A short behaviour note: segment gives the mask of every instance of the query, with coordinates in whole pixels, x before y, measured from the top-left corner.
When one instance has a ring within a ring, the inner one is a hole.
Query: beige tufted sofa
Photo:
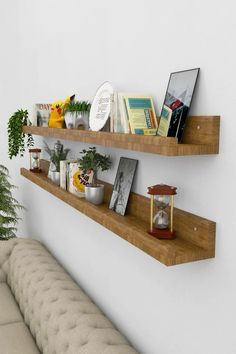
[[[0,241],[0,354],[37,354],[41,353],[49,354],[138,354],[127,342],[125,338],[116,330],[112,324],[101,312],[98,308],[71,278],[46,249],[38,241],[18,238],[7,241]]]

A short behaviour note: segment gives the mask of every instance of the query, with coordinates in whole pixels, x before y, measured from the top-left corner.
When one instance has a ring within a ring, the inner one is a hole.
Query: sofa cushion
[[[10,256],[8,274],[7,279],[13,293],[19,305],[25,321],[36,340],[39,350],[46,354],[137,354],[124,337],[116,330],[112,324],[102,313],[99,309],[76,283],[71,278],[44,247],[38,241],[21,239],[14,247]]]
[[[4,325],[0,325],[0,353],[3,354],[40,354],[40,353],[30,332],[26,325],[22,321],[17,323],[13,323]]]
[[[0,325],[15,322],[23,321],[23,319],[18,306],[7,284],[2,282],[1,284],[0,282]]]

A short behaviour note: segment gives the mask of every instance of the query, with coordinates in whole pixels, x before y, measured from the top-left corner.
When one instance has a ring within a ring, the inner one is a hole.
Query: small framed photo
[[[167,88],[158,128],[157,135],[175,137],[177,138],[180,143],[183,133],[187,116],[188,115],[195,87],[199,73],[199,68],[192,69],[176,72],[170,74],[169,82]]]
[[[124,216],[126,209],[131,189],[137,166],[138,160],[122,157],[121,156],[119,163],[116,176],[111,198],[109,208],[113,210],[117,213]]]

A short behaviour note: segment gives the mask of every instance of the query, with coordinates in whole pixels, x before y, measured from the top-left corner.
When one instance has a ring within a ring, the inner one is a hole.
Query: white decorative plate
[[[98,131],[102,129],[104,126],[109,116],[111,108],[111,96],[112,96],[114,92],[113,88],[109,82],[104,82],[98,89],[95,96],[90,110],[89,123],[90,129],[94,131]]]

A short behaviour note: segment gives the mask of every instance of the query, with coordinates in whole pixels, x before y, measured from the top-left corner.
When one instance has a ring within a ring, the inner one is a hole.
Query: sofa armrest
[[[0,242],[0,282],[5,282],[7,277],[8,269],[8,261],[13,249],[14,249],[15,245],[18,243],[17,238],[13,238],[15,239],[6,240],[8,241],[2,240]]]

